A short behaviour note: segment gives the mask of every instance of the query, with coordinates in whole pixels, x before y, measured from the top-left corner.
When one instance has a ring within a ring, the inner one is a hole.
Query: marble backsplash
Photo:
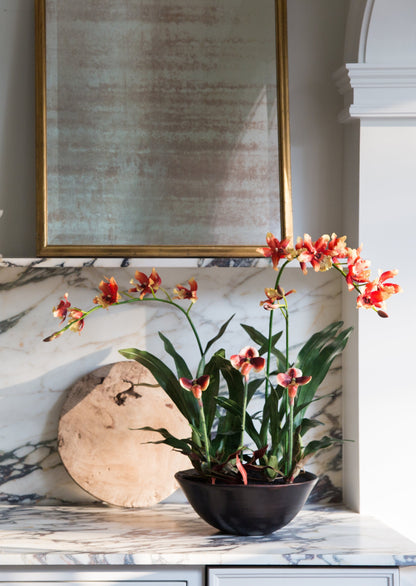
[[[163,304],[151,302],[114,308],[92,315],[80,335],[70,332],[48,344],[41,340],[58,328],[58,321],[52,316],[51,309],[67,291],[72,304],[87,310],[97,292],[97,286],[104,276],[114,276],[122,289],[127,289],[134,274],[134,268],[102,268],[94,266],[62,267],[44,267],[40,266],[5,266],[0,269],[0,388],[1,410],[0,443],[0,502],[43,504],[90,503],[93,499],[72,481],[61,463],[56,447],[57,426],[66,391],[79,378],[101,365],[122,360],[117,348],[138,347],[165,357],[158,331],[163,331],[193,367],[194,340],[180,316]],[[223,268],[225,267],[165,268],[159,271],[165,287],[170,289],[194,276],[198,283],[198,301],[192,309],[193,318],[204,342],[214,336],[218,328],[232,313],[236,314],[227,331],[215,348],[224,347],[229,355],[238,351],[250,341],[239,323],[247,323],[263,331],[267,329],[267,314],[258,304],[264,297],[264,288],[274,285],[275,274],[272,268],[260,266]],[[302,343],[318,329],[341,317],[341,283],[334,272],[315,274],[311,270],[306,278],[298,268],[289,267],[281,284],[287,290],[293,288],[298,292],[289,298],[291,311],[291,350],[294,356]],[[308,469],[322,476],[313,496],[314,501],[337,502],[342,500],[342,449],[336,446],[323,452],[308,464]],[[341,364],[339,360],[334,365],[320,389],[320,395],[330,395],[315,403],[313,413],[325,424],[313,433],[341,436]]]

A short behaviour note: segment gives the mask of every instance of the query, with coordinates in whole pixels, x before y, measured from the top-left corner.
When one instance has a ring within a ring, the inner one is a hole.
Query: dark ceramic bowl
[[[197,514],[209,524],[227,534],[246,535],[267,535],[287,525],[297,514],[301,510],[318,479],[314,474],[305,471],[291,484],[251,484],[247,485],[213,484],[202,478],[193,470],[176,472],[175,477],[183,490],[189,502]]]

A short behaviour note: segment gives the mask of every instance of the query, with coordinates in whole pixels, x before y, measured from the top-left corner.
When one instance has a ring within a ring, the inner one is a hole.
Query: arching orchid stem
[[[289,404],[288,394],[286,392],[285,399],[285,411],[286,415],[289,419],[289,432],[284,437],[284,447],[286,455],[293,454],[293,408]],[[284,294],[283,297],[284,305],[280,307],[281,312],[285,321],[285,365],[286,371],[289,367],[289,313],[286,296]],[[275,288],[277,289],[283,270],[290,261],[290,259],[285,261],[280,269],[276,279]],[[290,465],[288,459],[285,459],[285,475],[287,476],[292,466],[291,462],[290,460]]]
[[[267,400],[269,393],[269,381],[270,369],[272,350],[272,344],[273,322],[274,310],[271,308],[269,318],[268,341],[268,348],[266,362],[266,371],[265,394],[265,399]],[[291,262],[291,259],[289,259],[284,262],[280,268],[276,277],[275,285],[274,289],[278,289],[279,283],[284,269],[289,262]],[[287,326],[286,331],[287,333]],[[287,357],[287,350],[286,355]],[[286,304],[286,298],[285,301]]]
[[[174,302],[167,292],[162,288],[168,299],[157,298],[154,292],[152,292],[152,297],[144,297],[143,299],[131,296],[128,292],[123,292],[123,295],[129,298],[122,301],[118,301],[110,305],[113,306],[118,306],[138,302],[150,302],[154,301],[171,305],[177,308],[186,318],[194,334],[200,352],[201,358],[204,354],[203,348],[195,326],[189,314],[191,306],[186,310],[178,304]],[[99,309],[103,309],[102,305],[97,305],[84,312],[80,318],[71,320],[67,325],[44,340],[45,341],[51,340],[59,336],[78,322],[82,321],[93,312]]]

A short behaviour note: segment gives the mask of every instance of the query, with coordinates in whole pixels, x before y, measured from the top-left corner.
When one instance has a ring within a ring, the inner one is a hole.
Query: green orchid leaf
[[[302,362],[306,361],[308,356],[312,352],[319,354],[321,348],[325,346],[327,342],[335,336],[340,328],[344,325],[342,321],[337,321],[330,324],[321,330],[315,333],[309,338],[300,351],[298,355],[298,361]]]
[[[237,403],[234,401],[230,399],[225,397],[219,396],[218,398],[217,396],[217,401],[218,405],[222,407],[235,416],[241,420],[242,418],[241,406]]]
[[[248,393],[247,391],[248,397],[247,404],[250,404],[249,403],[255,394],[257,390],[263,383],[265,379],[263,378],[258,378],[254,379],[248,383]]]
[[[241,429],[242,414],[241,407],[242,406],[231,400],[224,397],[218,397],[217,400],[218,404],[225,409],[235,416],[240,423],[240,427]],[[255,442],[258,449],[262,448],[264,445],[249,413],[246,413],[245,431],[247,432],[251,439]]]
[[[222,337],[232,319],[234,318],[235,314],[233,314],[227,321],[223,323],[223,324],[220,328],[218,334],[215,336],[210,340],[208,342],[204,351],[205,356],[208,350],[216,341]]]
[[[220,370],[227,384],[230,399],[234,400],[237,403],[242,404],[244,393],[244,386],[243,377],[240,372],[240,371],[233,367],[230,361],[218,354],[215,354],[212,358],[213,362]]]
[[[260,356],[264,354],[268,351],[269,343],[269,339],[265,336],[255,328],[246,324],[240,324],[243,329],[244,329],[251,339],[254,342],[260,347],[259,352]],[[276,356],[280,360],[282,357],[285,361],[283,354],[275,348],[275,345],[282,335],[283,332],[278,332],[272,336],[271,345],[271,350],[272,354]]]
[[[245,429],[250,438],[253,440],[259,450],[263,448],[266,445],[264,441],[262,441],[260,434],[255,426],[252,418],[249,413],[246,413],[246,422]]]
[[[283,355],[280,351],[276,349],[276,344],[280,339],[283,333],[283,331],[281,331],[271,336],[271,349],[275,356],[279,357],[279,355]],[[262,346],[259,349],[259,354],[262,355],[268,352],[268,340],[266,339]]]
[[[198,365],[197,371],[196,378],[198,378],[204,374],[205,372],[206,363],[205,359],[205,355],[202,355]]]
[[[160,359],[148,352],[132,348],[119,350],[119,353],[127,359],[137,361],[149,370],[162,388],[191,425],[198,427],[199,421],[199,413],[197,405],[192,393],[185,391],[180,385],[178,380],[173,372]]]
[[[218,356],[223,359],[224,350],[219,350],[205,366],[204,373],[210,376],[210,382],[208,388],[204,391],[202,395],[205,417],[208,434],[210,434],[215,419],[217,407],[217,398],[219,393],[220,383],[220,371],[215,357]]]
[[[312,419],[304,418],[299,426],[296,431],[298,433],[302,436],[310,430],[319,426],[325,425],[323,423],[318,420],[314,419]]]
[[[314,399],[316,393],[319,387],[326,376],[335,358],[341,354],[346,345],[352,330],[351,328],[338,332],[344,322],[336,322],[312,336],[305,344],[299,353],[295,367],[302,370],[303,375],[308,376],[312,376],[312,380],[307,384],[299,387],[295,405],[303,405],[302,409],[295,409],[294,426],[299,427],[308,406]]]
[[[165,335],[158,331],[159,338],[160,337],[164,344],[164,347],[166,351],[174,360],[177,372],[178,378],[184,377],[188,379],[193,379],[192,375],[184,359],[178,354],[173,345]]]
[[[170,446],[188,456],[192,452],[190,445],[189,446],[190,440],[188,439],[179,439],[172,435],[169,431],[164,428],[154,428],[147,426],[143,427],[137,429],[139,430],[156,432],[160,434],[164,439],[153,441],[145,442],[151,444],[159,444],[164,443]]]
[[[327,436],[325,436],[318,440],[314,440],[308,443],[304,450],[303,457],[305,458],[313,454],[322,449],[328,448],[334,444],[341,441]]]

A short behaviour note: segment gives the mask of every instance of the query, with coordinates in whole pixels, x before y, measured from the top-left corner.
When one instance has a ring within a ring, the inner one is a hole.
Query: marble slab
[[[122,510],[103,506],[71,507],[54,507],[0,506],[0,565],[34,565],[163,565],[167,564],[206,565],[351,566],[416,566],[416,545],[373,518],[353,513],[341,507],[307,507],[286,527],[268,536],[252,537],[229,536],[220,533],[200,519],[188,505],[165,504],[150,509]]]
[[[115,268],[119,267],[144,268],[162,267],[173,268],[224,267],[222,268],[243,267],[266,267],[270,264],[268,260],[262,257],[256,258],[233,258],[229,257],[207,258],[189,258],[185,257],[175,258],[161,257],[153,258],[119,258],[115,257],[87,258],[78,257],[54,258],[2,258],[0,255],[0,267],[27,267],[27,266],[44,268],[63,267],[93,267]]]
[[[186,358],[192,370],[196,369],[197,359],[192,334],[180,315],[164,304],[149,302],[101,310],[89,318],[81,334],[69,332],[53,342],[43,343],[43,339],[59,327],[58,320],[52,316],[52,309],[67,291],[73,305],[86,309],[91,307],[99,282],[105,277],[115,276],[122,289],[127,289],[135,269],[94,266],[71,266],[45,267],[35,264],[24,266],[5,266],[0,269],[0,398],[2,409],[0,432],[0,502],[27,504],[53,504],[90,503],[94,500],[71,480],[60,462],[56,449],[58,419],[68,389],[81,377],[100,366],[121,360],[117,349],[135,347],[148,350],[167,360],[158,332],[162,331]],[[268,315],[258,304],[264,297],[264,288],[273,286],[276,273],[269,267],[174,267],[159,268],[165,288],[171,290],[179,283],[185,284],[193,276],[198,282],[198,301],[191,310],[204,343],[213,337],[220,327],[232,314],[236,314],[226,333],[212,350],[224,347],[228,356],[237,352],[250,341],[239,324],[246,323],[267,332]],[[291,312],[291,351],[293,356],[304,341],[317,330],[340,318],[341,282],[337,274],[332,272],[317,274],[312,271],[305,277],[300,270],[289,269],[281,283],[286,289],[295,288],[298,293],[290,296]],[[341,367],[339,361],[334,364],[319,392],[326,397],[313,404],[313,413],[325,424],[312,432],[341,437]],[[322,478],[312,499],[323,502],[339,502],[342,498],[342,461],[340,445],[323,452],[308,464],[308,468]],[[276,321],[276,327],[281,328],[282,324]]]

